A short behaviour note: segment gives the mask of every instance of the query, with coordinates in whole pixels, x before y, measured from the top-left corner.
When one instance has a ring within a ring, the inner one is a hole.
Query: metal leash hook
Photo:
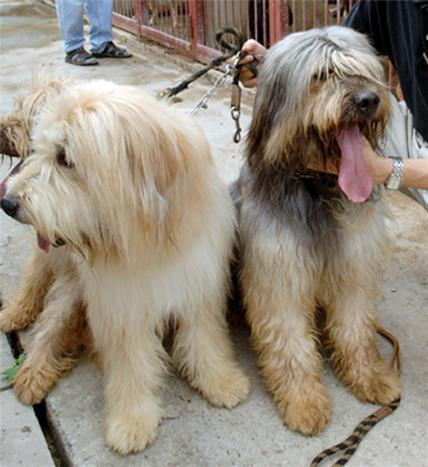
[[[231,117],[235,123],[235,131],[233,136],[233,140],[235,143],[239,143],[241,139],[241,132],[242,130],[240,126],[240,117],[241,113],[240,109],[241,95],[241,89],[238,84],[232,83],[231,110]]]
[[[235,131],[233,136],[233,140],[235,143],[239,143],[241,139],[240,115],[241,115],[240,109],[241,99],[241,89],[239,85],[239,74],[238,65],[240,61],[246,54],[245,52],[239,51],[235,56],[232,64],[227,64],[224,72],[216,80],[213,85],[194,107],[190,112],[190,116],[194,117],[201,108],[207,108],[207,103],[210,97],[214,94],[216,90],[224,84],[228,76],[233,76],[231,100],[231,117],[235,123]]]
[[[233,136],[233,140],[235,143],[239,143],[241,139],[241,132],[242,130],[240,125],[241,105],[241,89],[239,85],[239,74],[238,65],[240,61],[247,53],[240,51],[236,55],[233,65],[233,69],[234,75],[232,84],[231,103],[231,117],[235,123],[235,131]]]
[[[211,88],[208,91],[193,108],[190,113],[192,117],[202,108],[207,108],[207,103],[209,99],[214,93],[217,89],[223,85],[229,75],[231,75],[233,70],[233,65],[228,64],[223,74],[218,77]]]

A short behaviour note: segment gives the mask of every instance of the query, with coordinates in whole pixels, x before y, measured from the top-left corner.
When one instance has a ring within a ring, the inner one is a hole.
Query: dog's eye
[[[327,78],[327,74],[325,70],[323,70],[314,74],[313,79],[319,81],[325,81]]]
[[[73,164],[67,160],[65,152],[65,151],[63,148],[58,151],[56,158],[57,163],[62,166],[65,167],[69,168],[73,167]]]
[[[322,69],[313,74],[313,78],[314,80],[319,81],[325,81],[333,74],[333,70],[329,69]]]

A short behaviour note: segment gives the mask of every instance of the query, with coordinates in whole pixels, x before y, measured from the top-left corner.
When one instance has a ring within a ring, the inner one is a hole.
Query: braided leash
[[[236,28],[230,27],[224,27],[216,32],[216,41],[222,48],[228,51],[228,53],[215,58],[206,66],[197,71],[171,88],[162,89],[157,95],[158,98],[170,98],[175,96],[188,88],[189,84],[190,84],[204,75],[210,70],[219,66],[226,61],[239,53],[241,59],[248,55],[240,50],[245,41],[243,34],[239,32]],[[236,45],[232,45],[222,37],[226,34],[232,34],[236,39]],[[257,67],[252,63],[245,65],[249,67],[255,76],[257,75]]]
[[[381,407],[361,421],[354,430],[350,436],[343,441],[331,447],[326,449],[317,455],[311,462],[310,467],[316,467],[324,460],[338,453],[344,452],[331,467],[342,466],[346,464],[357,450],[360,444],[369,431],[378,423],[396,410],[400,404],[400,397],[389,404]],[[399,343],[395,337],[387,331],[379,326],[377,326],[376,332],[390,342],[393,347],[393,355],[391,361],[391,367],[396,367],[399,373],[401,368]]]
[[[210,70],[214,68],[219,66],[235,54],[231,53],[230,54],[222,55],[214,59],[206,66],[197,71],[191,75],[187,78],[178,83],[177,85],[170,88],[163,89],[157,94],[157,98],[165,98],[169,99],[177,95],[183,91],[188,88],[189,84],[195,81],[204,75]]]
[[[400,399],[397,399],[390,404],[380,408],[360,422],[350,436],[343,441],[323,451],[312,460],[310,467],[317,467],[323,460],[336,454],[342,451],[344,451],[340,458],[331,467],[345,465],[356,451],[365,436],[376,424],[396,410],[400,403]]]
[[[233,57],[233,63],[228,63],[223,74],[218,77],[213,85],[205,94],[193,108],[189,114],[193,117],[202,108],[206,108],[208,100],[215,92],[220,87],[226,82],[228,76],[232,76],[231,113],[231,117],[235,124],[235,131],[233,137],[233,142],[238,143],[241,139],[241,131],[240,120],[241,112],[240,108],[241,100],[241,89],[239,85],[239,70],[241,65],[238,63],[248,54],[241,50],[244,43],[244,35],[232,27],[224,27],[216,32],[216,41],[221,47],[229,52],[216,58],[210,62],[210,64],[194,73],[174,87],[161,90],[157,95],[158,98],[164,98],[168,99],[172,98],[184,90],[188,88],[189,84],[193,82],[205,74],[210,70]],[[227,33],[232,34],[236,40],[236,45],[232,45],[222,37]],[[254,76],[257,76],[257,66],[253,63],[245,64],[252,72]]]

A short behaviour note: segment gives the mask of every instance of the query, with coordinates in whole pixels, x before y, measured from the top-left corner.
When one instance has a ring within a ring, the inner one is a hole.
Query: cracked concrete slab
[[[211,407],[183,381],[174,376],[167,378],[164,396],[165,416],[157,441],[142,453],[123,457],[114,454],[105,445],[103,437],[102,380],[93,363],[85,360],[64,378],[46,399],[47,415],[62,450],[72,466],[230,466],[306,466],[317,452],[347,437],[359,421],[377,407],[359,402],[347,391],[326,366],[323,379],[333,400],[333,418],[324,433],[312,438],[305,438],[286,429],[281,422],[270,397],[264,389],[255,367],[255,359],[248,342],[247,330],[240,328],[234,332],[241,358],[254,384],[248,401],[230,411]],[[399,339],[402,349],[403,371],[402,375],[403,403],[394,415],[386,419],[369,434],[349,465],[371,467],[409,467],[426,463],[426,450],[428,331],[428,214],[412,201],[399,194],[387,196],[392,215],[387,227],[391,230],[391,251],[395,257],[386,270],[382,285],[383,298],[379,306],[381,323]],[[17,47],[6,47],[1,39],[2,67],[0,71],[1,114],[9,113],[13,105],[13,98],[28,87],[33,76],[42,73],[73,76],[85,79],[97,77],[138,86],[153,94],[161,88],[177,83],[194,66],[189,61],[178,59],[171,53],[151,44],[137,42],[125,34],[120,34],[118,41],[132,49],[135,58],[123,61],[102,61],[98,67],[80,68],[65,64],[54,12],[28,2],[0,2],[0,26],[7,24],[8,43]],[[241,161],[241,147],[232,144],[233,123],[229,120],[229,90],[223,88],[210,100],[208,109],[201,111],[195,119],[204,129],[211,143],[217,165],[226,181],[232,181],[237,175]],[[0,213],[0,276],[2,296],[6,301],[17,287],[21,268],[28,251],[29,229],[19,225]],[[208,88],[210,80],[201,80],[183,95],[183,101],[176,106],[184,110],[189,110]],[[243,127],[247,126],[250,118],[252,93],[245,93]],[[387,343],[380,340],[380,349],[385,356],[391,353]],[[6,174],[7,168],[4,163],[0,168],[0,179]]]
[[[0,465],[10,467],[24,467],[28,466],[41,467],[54,467],[55,465],[50,454],[49,450],[38,421],[32,408],[23,405],[16,398],[12,390],[0,391]]]

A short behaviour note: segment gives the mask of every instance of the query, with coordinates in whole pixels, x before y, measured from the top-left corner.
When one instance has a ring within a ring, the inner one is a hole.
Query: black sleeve
[[[427,61],[428,25],[428,0],[358,0],[343,24],[369,36],[372,44],[381,55],[387,55],[397,71],[405,100],[414,117],[415,127],[428,142],[428,65]]]
[[[380,55],[389,55],[388,38],[387,31],[382,23],[385,22],[386,15],[385,10],[386,2],[382,1],[358,0],[343,23],[343,26],[349,27],[369,36],[372,44],[376,49]]]

